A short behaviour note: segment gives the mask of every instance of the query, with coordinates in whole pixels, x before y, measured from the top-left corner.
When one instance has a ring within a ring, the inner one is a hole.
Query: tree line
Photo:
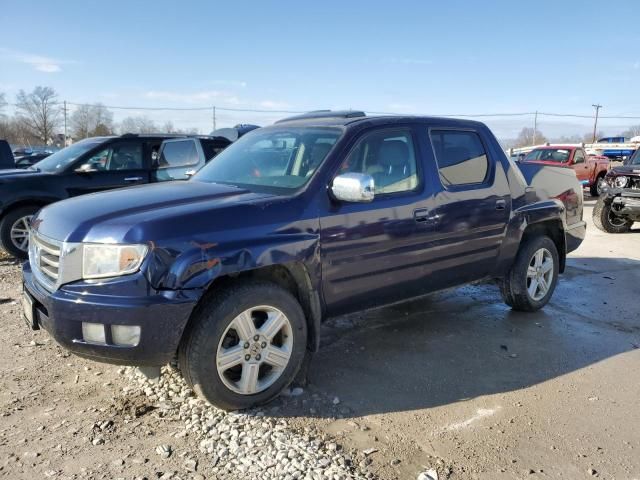
[[[11,144],[32,145],[55,145],[61,147],[65,145],[64,132],[64,103],[60,101],[57,92],[51,87],[37,86],[31,92],[19,91],[15,98],[15,113],[11,116],[6,114],[8,103],[6,95],[0,91],[0,139],[7,139]],[[118,123],[114,122],[112,111],[100,103],[76,106],[71,114],[67,116],[67,143],[89,137],[127,133],[153,133],[157,132],[193,134],[198,133],[197,129],[185,130],[176,129],[170,121],[160,126],[147,116],[129,116]]]
[[[529,127],[524,127],[520,132],[517,138],[509,143],[509,147],[516,148],[543,144],[548,142],[558,144],[587,143],[592,143],[593,137],[593,132],[591,131],[582,135],[561,136],[549,139],[539,130],[535,131],[534,137],[534,129]],[[617,135],[609,135],[615,136],[631,138],[636,136],[640,136],[640,125],[635,125]],[[595,140],[607,136],[601,131],[597,131],[595,135]]]

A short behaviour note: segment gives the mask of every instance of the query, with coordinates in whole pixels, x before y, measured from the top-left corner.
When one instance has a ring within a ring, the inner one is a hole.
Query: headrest
[[[409,150],[407,145],[404,141],[397,140],[383,142],[379,150],[378,157],[378,162],[383,166],[405,166],[409,160]]]

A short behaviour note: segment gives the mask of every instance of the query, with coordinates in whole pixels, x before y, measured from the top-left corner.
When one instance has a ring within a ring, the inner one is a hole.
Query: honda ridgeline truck
[[[515,310],[536,311],[549,302],[569,252],[577,248],[585,236],[582,189],[572,169],[530,163],[519,168],[506,157],[495,137],[484,124],[467,120],[421,117],[368,117],[360,112],[317,112],[287,119],[245,135],[187,181],[141,186],[65,200],[44,208],[32,219],[29,262],[24,265],[24,314],[31,328],[44,328],[61,345],[80,356],[116,364],[159,366],[178,358],[179,366],[190,385],[209,402],[225,409],[245,408],[268,401],[285,388],[319,345],[320,323],[328,317],[392,303],[481,279],[496,279],[505,302]]]

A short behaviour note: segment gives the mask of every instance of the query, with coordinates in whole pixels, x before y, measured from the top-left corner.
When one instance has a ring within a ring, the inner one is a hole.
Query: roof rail
[[[303,114],[285,118],[275,122],[276,124],[285,122],[308,119],[335,118],[358,118],[366,116],[365,112],[354,110],[335,111],[327,110],[317,110],[315,111],[311,111]]]

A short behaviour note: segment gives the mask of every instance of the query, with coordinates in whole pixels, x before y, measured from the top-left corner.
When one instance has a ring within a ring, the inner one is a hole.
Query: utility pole
[[[595,143],[596,141],[597,124],[598,120],[599,110],[603,106],[599,104],[592,104],[592,105],[595,109],[595,117],[593,133],[592,143]]]
[[[214,132],[216,129],[216,108],[217,107],[213,106],[212,111],[213,130]]]
[[[536,109],[534,119],[534,125],[532,142],[532,146],[535,146],[536,142],[537,128],[537,124],[538,112]]]
[[[63,148],[67,146],[67,103],[65,99],[63,107],[64,119],[64,135]]]

